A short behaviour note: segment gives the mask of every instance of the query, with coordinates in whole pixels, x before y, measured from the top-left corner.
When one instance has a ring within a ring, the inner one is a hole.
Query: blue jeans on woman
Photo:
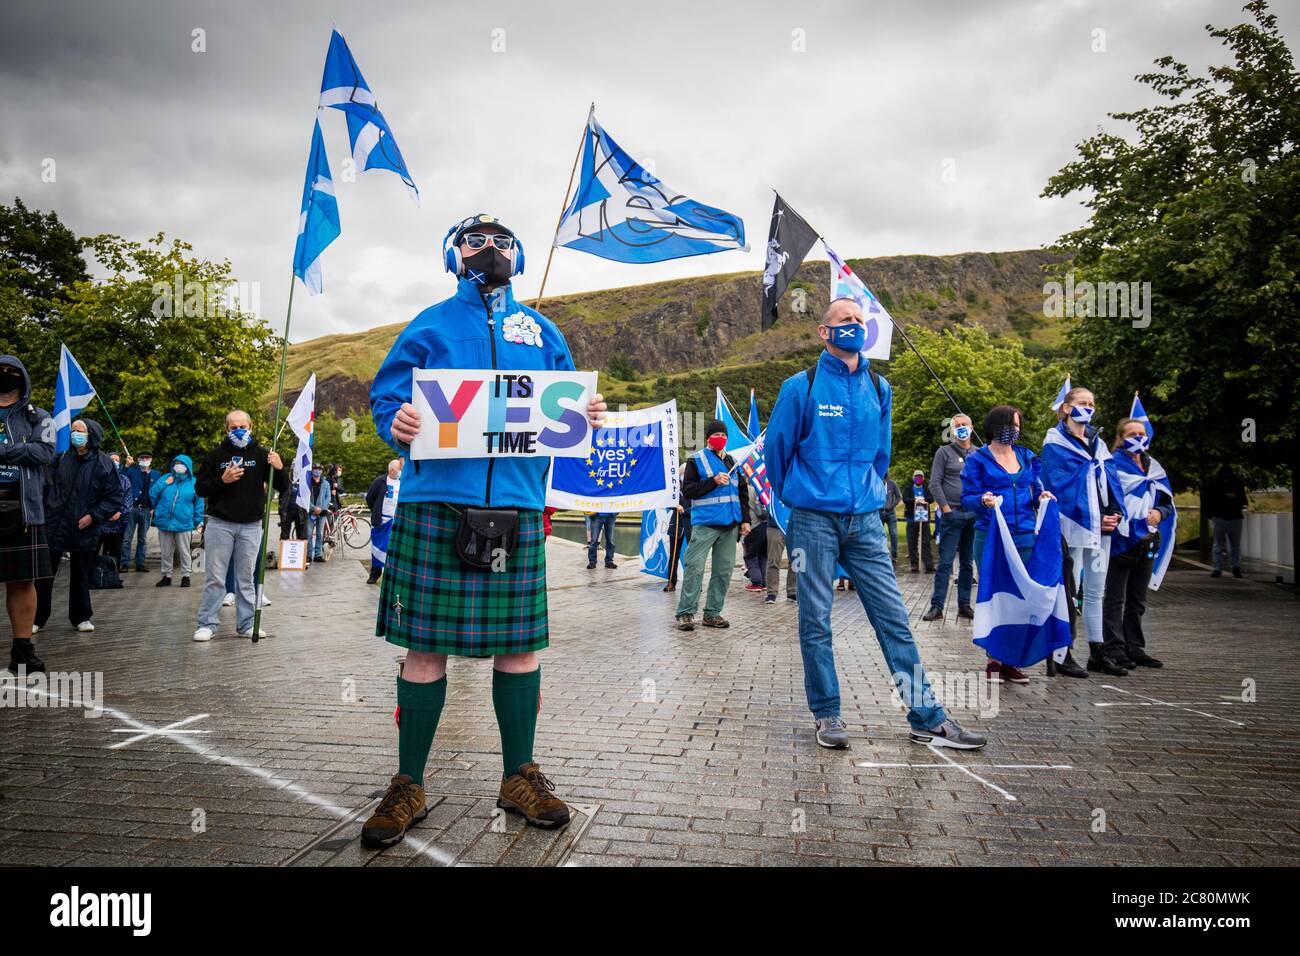
[[[791,554],[802,553],[804,560],[797,576],[799,635],[808,704],[815,720],[840,714],[841,701],[834,661],[830,622],[836,562],[847,572],[876,635],[891,676],[908,710],[907,721],[916,730],[933,730],[948,718],[942,706],[935,700],[908,623],[907,612],[885,541],[885,530],[878,511],[847,515],[792,508],[787,536]]]

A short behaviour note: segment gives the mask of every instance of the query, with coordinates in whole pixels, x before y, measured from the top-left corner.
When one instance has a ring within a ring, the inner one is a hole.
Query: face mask
[[[830,338],[829,343],[838,348],[852,352],[860,352],[865,342],[865,327],[857,322],[848,325],[834,326],[827,326]]]
[[[179,463],[173,464],[173,472],[177,475],[184,475],[187,471],[185,465]]]
[[[1143,434],[1139,436],[1131,436],[1124,439],[1123,445],[1126,450],[1134,454],[1139,454],[1146,451],[1149,445],[1149,438]]]
[[[142,470],[148,471],[150,467],[151,463],[151,459],[141,459],[139,463]]]
[[[707,441],[709,447],[716,452],[720,453],[725,449],[727,440],[726,435],[716,435],[708,437]]]
[[[71,444],[75,447],[83,447],[87,444],[88,436],[85,432],[75,432],[71,432],[70,438]]]
[[[1090,422],[1095,413],[1095,408],[1072,406],[1069,415],[1072,420],[1086,425]]]
[[[914,476],[914,484],[919,487],[924,484],[924,480],[923,476]]]
[[[478,285],[500,285],[509,281],[512,269],[510,259],[489,245],[464,259],[465,275],[470,281]]]
[[[228,436],[231,442],[235,447],[242,448],[246,447],[249,443],[251,435],[249,429],[245,428],[235,428],[230,431]]]
[[[121,466],[119,459],[111,459],[113,463],[115,470],[120,470]]]
[[[956,438],[963,441],[969,438],[972,430],[970,426],[962,425],[964,426],[957,426],[954,431]]]
[[[1019,429],[1013,426],[1005,426],[997,431],[992,439],[995,442],[1010,445],[1014,444],[1018,438],[1020,433]]]
[[[20,392],[23,385],[23,381],[21,377],[9,375],[0,377],[0,394],[6,394],[12,392]]]

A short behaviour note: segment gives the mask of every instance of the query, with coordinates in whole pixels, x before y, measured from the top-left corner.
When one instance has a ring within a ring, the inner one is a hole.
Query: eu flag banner
[[[418,205],[419,194],[387,120],[378,108],[377,101],[361,73],[344,38],[336,29],[332,34],[322,77],[320,107],[338,109],[345,113],[355,163],[360,170],[387,169],[397,173]]]
[[[603,512],[640,511],[676,506],[679,494],[677,413],[675,400],[651,408],[607,413],[602,427],[593,431],[591,453],[585,458],[555,458],[549,476],[546,504],[560,509]]]
[[[643,511],[640,545],[641,572],[668,580],[674,548],[670,532],[673,508],[661,508]],[[678,545],[676,558],[680,567],[684,563],[684,548]]]
[[[1022,562],[999,505],[992,509],[997,525],[996,531],[988,536],[980,563],[978,589],[973,626],[973,643],[984,648],[992,658],[1016,667],[1025,667],[1046,659],[1056,649],[1068,646],[1071,640],[1066,592],[1062,579],[1062,557],[1059,512],[1055,501],[1050,499],[1040,505],[1038,530],[1028,563]]]
[[[597,122],[593,107],[589,114],[581,161],[581,179],[570,205],[565,210],[553,243],[615,261],[630,263],[648,263],[736,249],[747,250],[743,221],[732,213],[701,203],[671,188],[629,156]]]
[[[59,366],[56,381],[53,419],[56,429],[56,453],[62,453],[70,448],[70,428],[72,421],[96,396],[96,391],[66,345],[61,345]]]

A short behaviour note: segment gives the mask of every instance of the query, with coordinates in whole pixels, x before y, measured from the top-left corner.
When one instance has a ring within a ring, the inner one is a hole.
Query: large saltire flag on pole
[[[419,192],[410,174],[390,126],[378,107],[376,98],[366,82],[344,38],[336,29],[332,34],[322,77],[320,107],[342,110],[346,115],[353,158],[359,170],[386,169],[398,174],[418,206]]]
[[[320,294],[323,290],[319,256],[340,235],[341,229],[338,206],[318,118],[315,123],[302,198],[298,234],[294,257],[294,274],[302,280],[312,295]]]
[[[675,400],[651,408],[607,413],[602,426],[593,431],[591,453],[587,458],[553,458],[545,504],[558,508],[600,512],[642,511],[676,506],[679,495],[677,415]]]
[[[738,216],[700,202],[673,189],[630,157],[598,123],[592,106],[581,154],[581,179],[572,200],[563,213],[553,245],[566,247],[615,261],[631,263],[653,263],[670,259],[747,248],[743,222]]]
[[[860,306],[866,327],[866,337],[862,351],[868,359],[889,360],[894,322],[884,306],[847,264],[823,239],[822,244],[830,260],[830,299],[851,298]]]
[[[285,420],[299,440],[295,459],[296,471],[296,503],[305,509],[310,509],[310,475],[313,459],[314,406],[315,402],[316,376],[312,373]]]
[[[70,448],[70,427],[72,420],[96,397],[96,391],[66,345],[61,344],[59,365],[56,381],[53,419],[56,429],[56,453],[62,453]]]
[[[992,510],[998,527],[988,538],[980,563],[978,588],[973,626],[973,643],[985,649],[992,658],[1017,667],[1025,667],[1046,659],[1056,649],[1068,646],[1071,639],[1066,592],[1062,578],[1062,558],[1059,516],[1055,500],[1045,501],[1039,508],[1039,524],[1032,553],[1026,563],[1021,560],[1001,509],[999,501]]]

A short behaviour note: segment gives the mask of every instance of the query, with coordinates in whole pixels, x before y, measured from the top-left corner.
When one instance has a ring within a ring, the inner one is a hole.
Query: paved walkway
[[[271,573],[265,625],[275,636],[256,645],[236,637],[230,609],[217,640],[202,646],[189,641],[200,589],[155,589],[156,574],[129,574],[124,591],[96,593],[95,634],[79,635],[63,622],[64,590],[56,590],[56,614],[37,644],[51,670],[102,673],[104,713],[31,706],[50,699],[28,692],[0,709],[0,864],[552,865],[1159,864],[1291,865],[1300,861],[1300,744],[1294,716],[1300,706],[1296,597],[1291,589],[1188,571],[1173,571],[1148,613],[1152,649],[1168,666],[1118,679],[1048,680],[1037,667],[1027,688],[1004,685],[996,703],[980,695],[982,658],[964,621],[919,622],[928,602],[929,578],[903,573],[901,580],[926,665],[958,717],[993,739],[980,754],[936,752],[910,743],[871,630],[853,594],[838,598],[833,617],[851,751],[818,749],[804,701],[793,606],[742,591],[738,569],[726,610],[732,629],[676,632],[669,597],[629,559],[617,571],[587,571],[580,546],[550,541],[552,646],[545,654],[537,759],[578,814],[559,835],[524,828],[517,817],[493,816],[500,762],[487,662],[452,660],[448,700],[427,775],[433,812],[404,843],[382,853],[361,849],[355,835],[395,767],[394,684],[398,651],[372,636],[376,589],[367,587],[360,551],[304,573]]]

